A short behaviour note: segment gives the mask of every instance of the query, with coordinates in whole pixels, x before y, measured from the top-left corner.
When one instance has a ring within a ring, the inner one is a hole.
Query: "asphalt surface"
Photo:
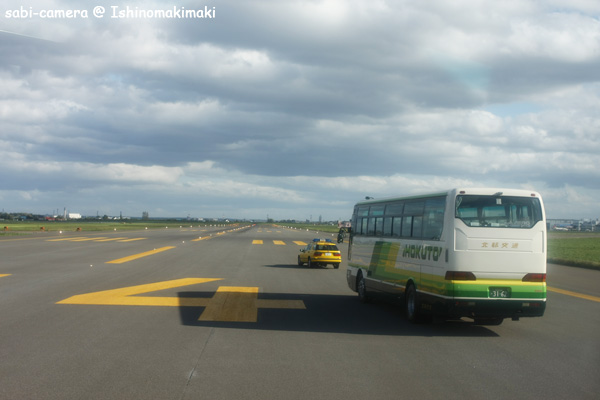
[[[600,391],[600,272],[552,265],[548,268],[548,302],[545,317],[507,321],[496,327],[475,326],[467,320],[441,324],[415,325],[406,322],[402,308],[384,303],[361,304],[345,283],[346,261],[339,269],[298,267],[295,259],[302,245],[318,235],[313,232],[261,226],[225,232],[222,227],[167,229],[150,231],[52,234],[0,238],[0,399],[397,399],[401,398],[488,399],[597,399]],[[341,244],[344,260],[348,246]]]

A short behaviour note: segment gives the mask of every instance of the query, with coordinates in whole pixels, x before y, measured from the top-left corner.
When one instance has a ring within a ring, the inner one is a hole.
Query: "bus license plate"
[[[489,290],[489,297],[492,298],[510,298],[510,288],[504,288],[490,287]]]

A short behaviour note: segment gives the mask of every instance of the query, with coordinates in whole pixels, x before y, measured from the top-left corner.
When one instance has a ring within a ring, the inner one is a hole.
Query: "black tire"
[[[338,269],[340,264],[338,263],[334,263],[333,265],[334,269]]]
[[[300,256],[299,255],[298,258],[298,265],[301,266],[305,264],[301,261]]]
[[[418,296],[415,287],[411,282],[407,288],[405,292],[405,302],[406,316],[409,321],[413,323],[420,322],[421,318],[419,309]]]
[[[356,287],[359,299],[361,303],[368,303],[369,301],[369,297],[368,295],[365,281],[361,272],[359,272],[357,276],[357,280]]]
[[[309,268],[313,268],[313,265],[311,260],[309,256],[307,263],[307,267]]]

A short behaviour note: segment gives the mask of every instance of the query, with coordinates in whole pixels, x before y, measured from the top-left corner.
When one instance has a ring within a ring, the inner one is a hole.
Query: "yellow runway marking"
[[[574,292],[556,288],[550,287],[547,286],[547,290],[550,291],[562,294],[571,296],[588,300],[596,302],[600,302],[600,297],[582,294]]]
[[[193,241],[196,242],[194,241],[199,241],[204,240],[211,239],[211,236],[204,236],[206,237],[202,237],[195,239],[191,240]]]
[[[186,278],[155,283],[102,291],[72,296],[56,304],[76,304],[99,305],[126,305],[149,306],[190,306],[194,307],[207,305],[210,299],[206,298],[155,297],[151,296],[134,296],[136,295],[179,287],[220,280],[219,278]]]
[[[168,246],[137,254],[110,261],[106,262],[106,263],[115,264],[119,264],[123,263],[144,257],[162,252],[168,250],[175,248],[174,246]]]
[[[10,274],[0,274],[0,277],[6,277],[12,275]]]
[[[261,240],[254,240],[253,239],[252,244],[263,244],[263,241]]]
[[[74,237],[70,238],[67,238],[51,239],[46,240],[49,241],[53,241],[51,242],[58,241],[71,241],[77,239],[85,239],[85,237]]]
[[[293,243],[294,243],[301,246],[306,246],[307,244],[307,243],[300,241],[293,241]]]
[[[64,241],[81,242],[86,241],[107,242],[112,241],[127,242],[143,240],[147,238],[132,238],[128,239],[127,237],[119,237],[115,238],[101,237],[68,237],[70,238],[48,239],[46,241],[56,242],[59,241]]]
[[[286,245],[286,243],[282,241],[278,240],[273,240],[273,243],[276,245]]]
[[[198,320],[201,321],[226,321],[249,322],[256,322],[258,309],[256,307],[255,302],[258,292],[259,287],[219,287],[217,291],[204,311]]]
[[[255,302],[257,308],[283,309],[306,309],[303,300],[280,300],[260,299],[256,299]]]
[[[306,309],[304,302],[300,300],[280,300],[258,299],[259,287],[220,286],[212,298],[170,297],[144,296],[136,296],[136,295],[168,289],[220,280],[220,278],[184,278],[174,280],[102,291],[72,296],[64,300],[57,302],[57,304],[102,305],[155,306],[188,307],[205,307],[198,321],[252,322],[257,322],[258,310],[263,308],[280,309]]]

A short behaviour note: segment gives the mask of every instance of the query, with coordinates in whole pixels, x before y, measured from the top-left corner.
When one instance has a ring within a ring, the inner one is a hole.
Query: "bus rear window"
[[[533,227],[537,222],[542,221],[542,213],[540,199],[533,197],[525,197],[489,195],[458,195],[456,199],[456,209],[455,216],[460,219],[467,225],[473,227],[529,228]]]

